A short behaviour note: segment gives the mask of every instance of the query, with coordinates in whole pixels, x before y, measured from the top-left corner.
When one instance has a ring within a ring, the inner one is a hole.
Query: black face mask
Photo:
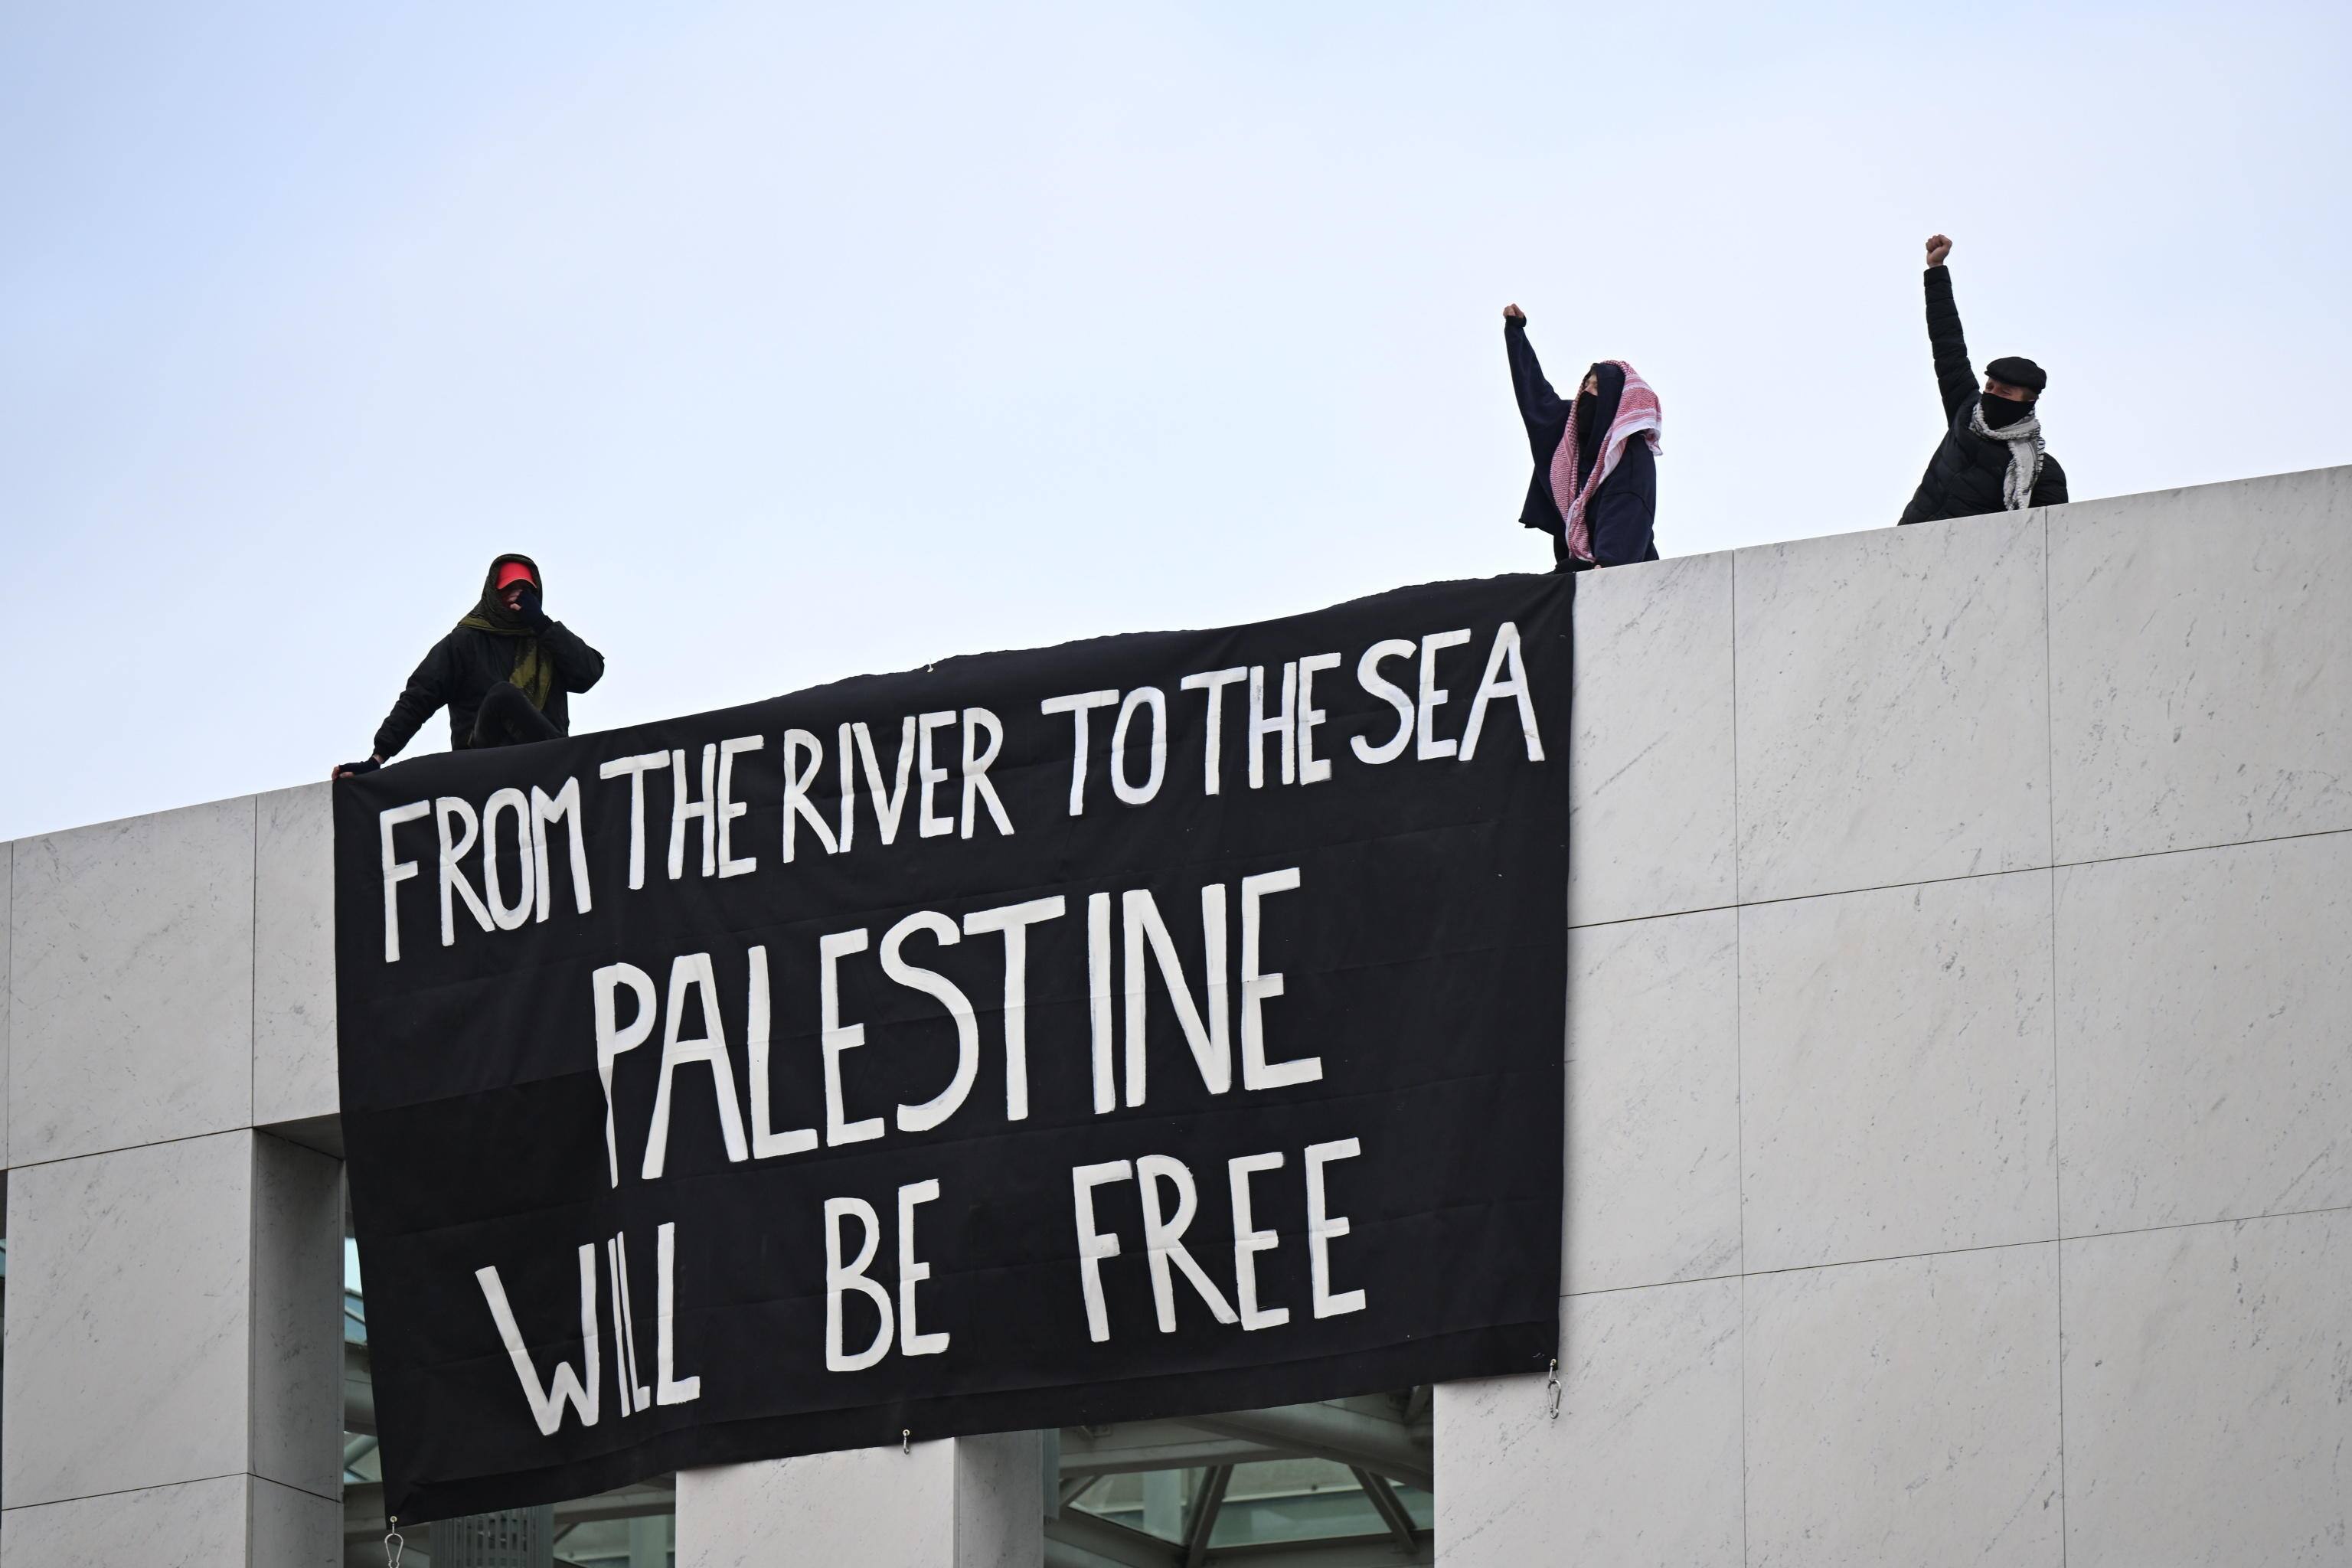
[[[1984,424],[1990,429],[2000,429],[2032,416],[2034,411],[2034,404],[1985,393],[1981,398]]]

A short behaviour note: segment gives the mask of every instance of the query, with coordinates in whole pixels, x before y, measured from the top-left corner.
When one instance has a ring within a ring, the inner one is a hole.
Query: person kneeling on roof
[[[542,603],[543,579],[534,562],[521,554],[502,554],[491,563],[478,605],[430,650],[411,677],[375,735],[372,757],[334,769],[338,778],[373,771],[402,750],[436,710],[447,707],[453,750],[507,745],[557,738],[569,733],[568,695],[592,689],[604,672],[604,656],[545,613]]]
[[[1661,407],[1654,393],[1632,367],[1621,360],[1592,363],[1572,404],[1560,399],[1545,378],[1527,336],[1525,313],[1515,303],[1504,309],[1506,342],[1513,384],[1535,463],[1520,521],[1552,535],[1557,570],[1577,571],[1659,559],[1654,538]]]

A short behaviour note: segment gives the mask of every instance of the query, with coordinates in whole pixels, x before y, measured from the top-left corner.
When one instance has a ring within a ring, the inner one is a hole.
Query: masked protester
[[[447,707],[453,750],[513,744],[556,738],[569,733],[568,694],[592,689],[604,671],[603,656],[543,611],[541,571],[528,556],[503,553],[490,563],[479,602],[425,655],[377,731],[371,758],[337,767],[334,777],[372,772],[402,750],[436,710]]]
[[[1504,310],[1505,337],[1514,389],[1535,463],[1520,521],[1552,536],[1557,570],[1572,571],[1657,560],[1654,533],[1661,416],[1657,397],[1646,383],[1622,360],[1591,364],[1572,404],[1560,399],[1546,379],[1527,338],[1525,314],[1514,303]]]
[[[1926,312],[1933,359],[1948,427],[1912,500],[1897,521],[1904,524],[2066,503],[2067,481],[2062,467],[2046,451],[2037,405],[2047,380],[2044,371],[2031,360],[2011,356],[1989,362],[1981,392],[1976,386],[1945,260],[1953,242],[1940,234],[1927,240]]]

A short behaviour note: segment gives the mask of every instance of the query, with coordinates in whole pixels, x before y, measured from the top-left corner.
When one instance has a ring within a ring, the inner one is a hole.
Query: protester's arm
[[[1540,456],[1548,446],[1555,446],[1567,423],[1569,408],[1545,378],[1527,334],[1525,316],[1514,306],[1506,309],[1504,324],[1506,343],[1515,395],[1529,437],[1531,449]]]
[[[451,654],[446,637],[434,647],[418,665],[377,731],[373,742],[374,760],[383,761],[395,757],[425,721],[446,704]]]
[[[579,693],[591,689],[605,672],[604,657],[560,622],[550,620],[539,631],[541,647],[552,660],[560,683],[566,691]]]
[[[542,650],[551,658],[560,684],[566,692],[584,692],[595,685],[605,670],[602,655],[561,624],[546,616],[542,597],[535,584],[526,584],[520,592],[518,612],[527,626],[539,637]]]
[[[2056,459],[2045,455],[2030,499],[2030,505],[2036,507],[2067,504],[2069,499],[2068,483],[2063,470]]]
[[[1966,398],[1977,389],[1945,259],[1951,249],[1951,240],[1938,234],[1927,241],[1927,268],[1924,279],[1927,322],[1939,393],[1948,422],[1956,417]]]
[[[1617,463],[1593,500],[1591,516],[1591,546],[1596,563],[1604,566],[1632,563],[1648,558],[1653,542],[1656,496],[1655,459],[1645,438],[1637,433],[1626,441]]]

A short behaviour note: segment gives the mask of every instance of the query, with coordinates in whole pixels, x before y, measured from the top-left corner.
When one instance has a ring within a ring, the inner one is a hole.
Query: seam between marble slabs
[[[247,1142],[247,1184],[245,1205],[246,1290],[245,1443],[247,1472],[252,1473],[259,1461],[258,1424],[254,1407],[254,1373],[262,1309],[257,1211],[264,1199],[261,1150],[257,1141]],[[248,921],[248,1004],[246,1049],[247,1086],[246,1120],[249,1126],[254,1120],[257,1031],[257,972],[260,940],[258,911],[261,869],[259,854],[260,801],[251,798],[252,826]],[[251,1529],[252,1497],[249,1482],[247,1489],[247,1529]]]
[[[2041,517],[2043,534],[2045,707],[2045,800],[2052,865],[2049,871],[2047,924],[2051,984],[2049,997],[2052,1040],[2053,1231],[2062,1238],[2053,1258],[2056,1289],[2058,1460],[2058,1480],[2061,1568],[2066,1568],[2068,1546],[2064,1371],[2066,1346],[2063,1310],[2063,1226],[2062,1137],[2064,1101],[2060,1089],[2060,982],[2058,963],[2057,867],[2054,811],[2055,782],[2054,678],[2052,626],[2053,616],[2051,529],[2046,508]]]
[[[0,920],[0,959],[5,959],[5,983],[0,983],[0,1042],[5,1042],[0,1063],[0,1173],[13,1167],[13,1143],[7,1124],[14,1115],[13,1074],[14,1052],[13,1020],[13,988],[14,984],[13,940],[15,909],[13,882],[16,841],[5,844],[6,852],[5,920]],[[5,1230],[5,1213],[0,1213],[0,1230]]]
[[[2081,869],[2142,859],[2214,852],[2312,839],[2352,837],[2352,825],[2147,851],[2075,861],[2061,861],[1885,883],[1876,883],[1727,903],[1706,904],[1570,925],[1570,931],[1589,931],[1652,921],[1874,892],[1884,892],[2048,871]]]
[[[1734,986],[1730,997],[1735,1068],[1735,1177],[1739,1276],[1738,1288],[1740,1468],[1741,1563],[1748,1562],[1748,1460],[1747,1259],[1746,1253],[1745,1126],[1742,945],[1740,865],[1743,830],[1740,805],[1738,741],[1739,716],[1738,552],[1734,552],[1727,574],[1729,597],[1730,725],[1733,805],[1733,838],[1732,847]]]
[[[262,874],[259,846],[262,808],[259,795],[252,797],[253,831],[248,923],[248,994],[247,1057],[247,1120],[249,1126],[257,1121],[257,1098],[258,990],[257,976],[261,939],[258,923],[259,891]]]
[[[247,1122],[117,1145],[111,1145],[15,1163],[9,1170],[29,1170],[45,1166],[164,1147],[178,1143],[247,1132],[268,1135],[264,1127]],[[175,1481],[157,1484],[181,1484]]]
[[[161,1491],[230,1479],[243,1479],[253,1476],[251,1470],[241,1469],[227,1472],[117,1489],[28,1503],[7,1504],[4,1511],[9,1515],[110,1498]]]
[[[1756,1279],[1792,1273],[1815,1272],[1874,1264],[1918,1260],[2045,1246],[2053,1246],[2214,1226],[2256,1225],[2295,1218],[2352,1213],[2352,1203],[2253,1215],[2221,1216],[2105,1231],[2095,1231],[1895,1254],[1875,1255],[1746,1271],[1738,1275],[1712,1274],[1576,1291],[1561,1299],[1568,1300],[1738,1279]]]

